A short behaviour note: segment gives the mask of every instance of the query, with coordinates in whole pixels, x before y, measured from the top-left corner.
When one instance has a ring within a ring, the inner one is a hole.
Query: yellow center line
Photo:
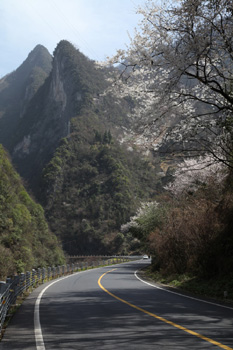
[[[109,271],[100,276],[99,281],[98,279],[98,284],[100,288],[114,298],[124,303],[133,308],[146,314],[163,322],[181,330],[185,331],[185,332],[197,337],[210,343],[217,346],[222,349],[229,350],[233,350],[233,348],[231,348],[216,341],[202,335],[194,331],[188,329],[184,327],[166,319],[148,311],[133,304],[117,296],[106,289],[101,283],[102,278],[108,273],[112,272],[113,271],[117,269],[113,269]]]

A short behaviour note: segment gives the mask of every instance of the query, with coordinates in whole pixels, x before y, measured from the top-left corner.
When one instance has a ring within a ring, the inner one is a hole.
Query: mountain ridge
[[[48,50],[41,45],[37,45],[29,54],[26,60],[13,72],[4,77],[0,81],[0,140],[6,148],[10,150],[12,135],[16,132],[18,124],[23,117],[31,100],[45,81],[48,76],[51,69],[52,56],[49,54]]]
[[[8,148],[14,165],[26,182],[27,186],[44,206],[46,217],[53,231],[62,241],[65,250],[72,254],[94,252],[106,253],[110,251],[114,253],[131,252],[139,249],[138,242],[134,242],[134,238],[125,236],[119,232],[121,225],[133,215],[141,200],[148,200],[160,189],[159,178],[154,172],[158,172],[160,168],[154,165],[147,159],[143,160],[135,148],[120,144],[119,135],[123,134],[130,124],[129,116],[134,102],[129,98],[115,99],[110,95],[106,95],[105,91],[108,84],[109,69],[99,67],[68,42],[63,40],[57,46],[54,52],[52,68],[49,74],[28,103],[22,116],[16,120],[13,133],[9,135]],[[75,250],[69,248],[69,241],[76,241]],[[39,45],[33,52],[42,50]]]
[[[61,41],[58,45],[54,52],[53,65],[52,70],[43,85],[32,98],[23,117],[19,122],[15,134],[11,138],[10,151],[14,163],[21,174],[27,181],[36,183],[37,173],[41,172],[44,166],[51,158],[60,140],[68,135],[69,125],[71,118],[76,116],[81,113],[83,106],[88,104],[92,94],[98,93],[99,86],[104,79],[98,70],[93,67],[93,63],[66,41]],[[96,73],[96,80],[92,77]],[[86,81],[83,77],[86,76]]]

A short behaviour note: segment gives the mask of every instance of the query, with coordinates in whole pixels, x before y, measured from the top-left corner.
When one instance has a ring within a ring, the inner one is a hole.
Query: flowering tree
[[[186,159],[182,163],[178,164],[174,174],[174,181],[165,186],[165,189],[169,191],[174,195],[178,196],[182,194],[188,193],[192,193],[198,190],[201,186],[205,186],[209,184],[214,181],[214,184],[220,188],[223,182],[227,175],[226,168],[222,163],[218,162],[212,157],[208,155],[204,157]]]
[[[139,101],[138,115],[146,122],[148,133],[150,133],[156,120],[163,118],[167,124],[169,130],[173,130],[173,140],[190,142],[186,148],[197,154],[209,152],[220,160],[232,167],[232,124],[233,102],[233,39],[232,35],[233,27],[233,0],[198,0],[162,1],[157,6],[152,0],[148,0],[143,8],[139,8],[138,12],[143,15],[140,28],[135,31],[135,35],[126,51],[119,50],[116,56],[109,61],[113,64],[121,63],[122,67],[118,81],[118,91],[121,95],[129,94]]]
[[[131,217],[129,222],[121,226],[121,232],[124,233],[130,232],[134,234],[139,239],[143,240],[147,239],[148,234],[157,227],[161,224],[163,216],[163,210],[159,205],[158,203],[154,201],[155,202],[149,202],[141,203],[141,205],[138,209],[135,216]]]

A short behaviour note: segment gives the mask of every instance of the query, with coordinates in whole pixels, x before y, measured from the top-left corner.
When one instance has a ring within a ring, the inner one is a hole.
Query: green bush
[[[28,194],[23,186],[20,178],[13,168],[2,146],[0,146],[0,274],[1,278],[5,277],[10,274],[23,272],[28,269],[60,263],[64,261],[64,255],[55,235],[50,232],[41,205],[37,204],[33,200]]]

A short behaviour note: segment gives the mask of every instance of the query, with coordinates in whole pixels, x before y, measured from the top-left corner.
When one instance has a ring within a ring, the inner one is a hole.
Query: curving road
[[[134,262],[77,273],[68,277],[48,283],[36,289],[24,303],[13,319],[0,345],[0,349],[21,350],[70,350],[74,349],[117,350],[121,349],[160,350],[223,349],[228,350],[233,349],[233,308],[210,303],[185,296],[144,283],[137,278],[134,272],[149,262],[141,260]]]

